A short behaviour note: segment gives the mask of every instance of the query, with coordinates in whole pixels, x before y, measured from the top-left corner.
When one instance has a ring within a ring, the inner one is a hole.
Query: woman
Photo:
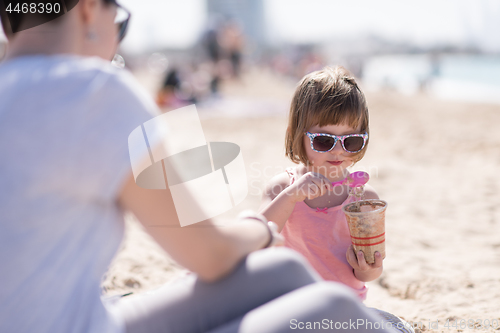
[[[283,249],[257,250],[280,243],[280,236],[259,217],[242,218],[239,222],[223,228],[208,220],[189,227],[180,227],[169,190],[144,190],[136,185],[131,171],[127,143],[129,133],[157,112],[154,102],[139,87],[129,74],[112,68],[109,63],[125,30],[126,21],[115,25],[115,17],[122,8],[112,0],[81,0],[68,13],[50,22],[23,30],[30,22],[21,20],[14,23],[21,31],[13,33],[11,23],[3,14],[2,22],[9,40],[8,53],[0,68],[0,263],[2,270],[0,289],[0,332],[7,332],[236,332],[283,332],[307,326],[307,322],[338,323],[363,320],[371,324],[376,320],[349,292],[337,284],[322,282],[316,273],[294,252]],[[146,229],[173,258],[196,274],[192,277],[152,294],[126,297],[113,304],[103,305],[100,295],[100,280],[117,249],[123,235],[123,214],[125,210],[133,212]],[[357,331],[371,331],[369,326],[360,326]]]

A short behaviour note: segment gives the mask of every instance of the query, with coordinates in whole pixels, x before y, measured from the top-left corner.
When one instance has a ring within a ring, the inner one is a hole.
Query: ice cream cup
[[[377,250],[385,259],[385,213],[388,202],[377,199],[369,199],[348,204],[342,207],[348,223],[351,237],[351,242],[356,254],[361,250],[365,257],[366,262],[370,264],[375,262],[374,254]]]

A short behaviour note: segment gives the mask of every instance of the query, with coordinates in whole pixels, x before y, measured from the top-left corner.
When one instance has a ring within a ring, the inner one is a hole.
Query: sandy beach
[[[500,122],[500,106],[437,100],[425,95],[404,96],[388,91],[366,92],[370,115],[370,143],[366,156],[352,169],[367,171],[371,177],[370,183],[389,204],[386,216],[386,257],[382,277],[370,283],[366,306],[376,307],[395,314],[414,324],[421,332],[491,332],[500,331],[500,188],[499,170],[500,166],[500,131],[496,128]],[[267,180],[293,164],[285,158],[283,151],[288,104],[294,88],[293,80],[275,77],[267,71],[249,71],[239,82],[225,82],[221,99],[198,107],[207,141],[227,141],[236,143],[241,147],[248,177],[249,195],[239,206],[217,218],[222,223],[231,223],[241,210],[259,208],[261,192]],[[126,238],[103,283],[104,293],[108,295],[145,292],[182,277],[186,272],[171,260],[145,233],[132,216],[127,216]],[[150,91],[156,85],[140,72],[137,76]]]

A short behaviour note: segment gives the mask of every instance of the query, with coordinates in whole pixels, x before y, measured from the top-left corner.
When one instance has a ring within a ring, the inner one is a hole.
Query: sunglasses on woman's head
[[[103,0],[107,3],[110,3],[115,5],[117,8],[117,13],[115,17],[115,24],[117,25],[118,33],[118,34],[117,38],[120,43],[123,40],[126,34],[128,25],[131,15],[131,13],[126,9],[119,4],[114,0]]]
[[[121,42],[125,36],[127,31],[128,25],[131,15],[131,13],[127,10],[119,5],[118,5],[116,18],[115,19],[115,23],[118,27],[118,41]]]
[[[309,137],[311,144],[311,148],[316,152],[322,153],[331,151],[335,147],[336,143],[340,140],[343,148],[346,152],[351,153],[356,153],[362,150],[364,147],[368,138],[368,133],[360,134],[351,134],[339,136],[323,133],[314,133],[306,132],[305,134]]]

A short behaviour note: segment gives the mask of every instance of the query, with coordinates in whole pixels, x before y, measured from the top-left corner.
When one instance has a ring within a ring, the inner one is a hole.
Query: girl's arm
[[[141,188],[136,184],[131,174],[124,186],[118,199],[118,203],[126,210],[131,211],[163,249],[169,253],[179,264],[196,273],[201,279],[209,282],[217,280],[231,272],[238,262],[251,252],[263,248],[270,240],[270,232],[265,224],[253,219],[244,219],[238,222],[225,226],[217,226],[210,219],[189,226],[181,227],[176,211],[170,190],[149,190]]]
[[[292,212],[297,202],[307,199],[313,199],[323,195],[332,190],[332,184],[324,175],[313,172],[308,172],[298,178],[293,184],[289,186],[289,177],[286,172],[276,176],[270,181],[265,190],[263,196],[263,201],[259,212],[269,220],[275,222],[278,226],[278,230],[281,231]]]
[[[297,201],[295,197],[285,190],[288,189],[290,180],[288,174],[284,172],[272,178],[265,188],[262,198],[262,202],[259,213],[265,216],[270,221],[275,222],[278,226],[278,231],[282,230],[286,222],[293,210]]]

